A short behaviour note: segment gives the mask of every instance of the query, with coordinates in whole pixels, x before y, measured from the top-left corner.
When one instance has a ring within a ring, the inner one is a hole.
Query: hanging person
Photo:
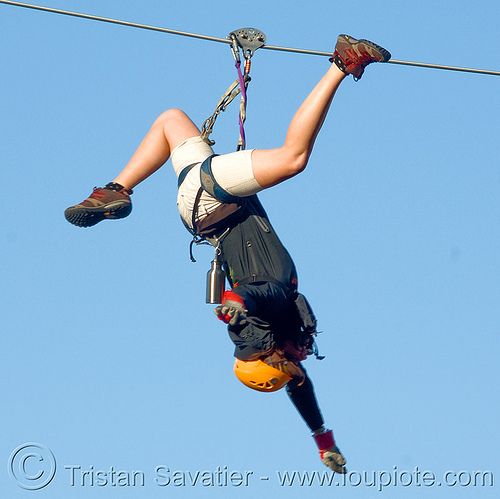
[[[183,221],[192,233],[200,235],[217,247],[232,289],[225,292],[220,306],[216,308],[216,315],[228,325],[229,335],[235,345],[235,374],[245,385],[260,391],[275,391],[285,386],[291,400],[312,432],[319,449],[322,461],[335,472],[346,473],[345,460],[335,443],[332,431],[325,428],[324,421],[315,396],[312,383],[301,363],[315,350],[316,319],[308,302],[298,291],[295,264],[276,234],[256,194],[296,175],[304,170],[338,87],[347,75],[352,75],[356,81],[361,78],[367,65],[374,62],[387,62],[391,56],[387,50],[369,41],[340,34],[337,41],[330,68],[298,109],[289,126],[284,145],[275,149],[263,150],[245,150],[218,156],[200,136],[200,131],[187,115],[177,109],[172,109],[159,116],[125,168],[114,180],[102,188],[95,188],[91,196],[81,203],[66,210],[65,217],[71,224],[89,228],[102,220],[124,218],[130,214],[132,189],[158,169],[170,158],[179,182],[177,204]]]

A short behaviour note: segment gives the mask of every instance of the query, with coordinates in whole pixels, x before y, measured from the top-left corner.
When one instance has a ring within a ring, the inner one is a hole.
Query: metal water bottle
[[[215,304],[221,304],[223,294],[225,290],[225,282],[226,274],[222,268],[222,262],[220,258],[219,251],[216,251],[214,259],[211,263],[211,268],[207,274],[206,299],[206,303]]]

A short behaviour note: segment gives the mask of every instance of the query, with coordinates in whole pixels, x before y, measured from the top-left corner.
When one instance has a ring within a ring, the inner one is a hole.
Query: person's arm
[[[329,430],[324,427],[324,421],[315,395],[313,386],[311,381],[303,367],[301,366],[305,374],[305,380],[301,385],[297,386],[291,385],[287,387],[287,392],[292,402],[312,432],[320,453],[321,458],[323,463],[335,472],[344,474],[346,471],[345,467],[346,461],[337,447],[335,443],[332,430]]]
[[[303,419],[312,432],[322,427],[324,423],[323,417],[320,410],[314,391],[313,385],[305,370],[301,364],[301,367],[305,374],[305,381],[299,386],[287,385],[287,394]]]

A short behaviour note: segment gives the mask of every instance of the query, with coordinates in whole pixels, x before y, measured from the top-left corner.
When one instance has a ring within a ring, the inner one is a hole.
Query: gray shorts
[[[171,153],[172,164],[177,176],[187,166],[194,164],[197,165],[192,168],[178,190],[177,205],[182,218],[191,227],[192,212],[196,196],[201,186],[200,177],[200,168],[203,161],[214,153],[211,147],[200,137],[193,137],[188,139],[175,148]],[[217,183],[231,195],[242,197],[250,196],[262,190],[262,188],[254,178],[251,159],[253,149],[216,156],[212,160],[212,173]],[[198,206],[198,219],[201,220],[222,204],[209,194],[203,190]]]

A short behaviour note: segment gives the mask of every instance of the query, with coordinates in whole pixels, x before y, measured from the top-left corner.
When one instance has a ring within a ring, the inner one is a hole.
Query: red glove
[[[347,471],[345,467],[346,461],[337,447],[334,441],[332,429],[313,435],[319,449],[321,459],[324,464],[335,472],[343,474]]]
[[[246,313],[248,312],[241,297],[231,290],[226,290],[223,295],[221,305],[215,308],[214,312],[215,312],[218,318],[227,324],[233,325],[244,325],[247,321]]]

